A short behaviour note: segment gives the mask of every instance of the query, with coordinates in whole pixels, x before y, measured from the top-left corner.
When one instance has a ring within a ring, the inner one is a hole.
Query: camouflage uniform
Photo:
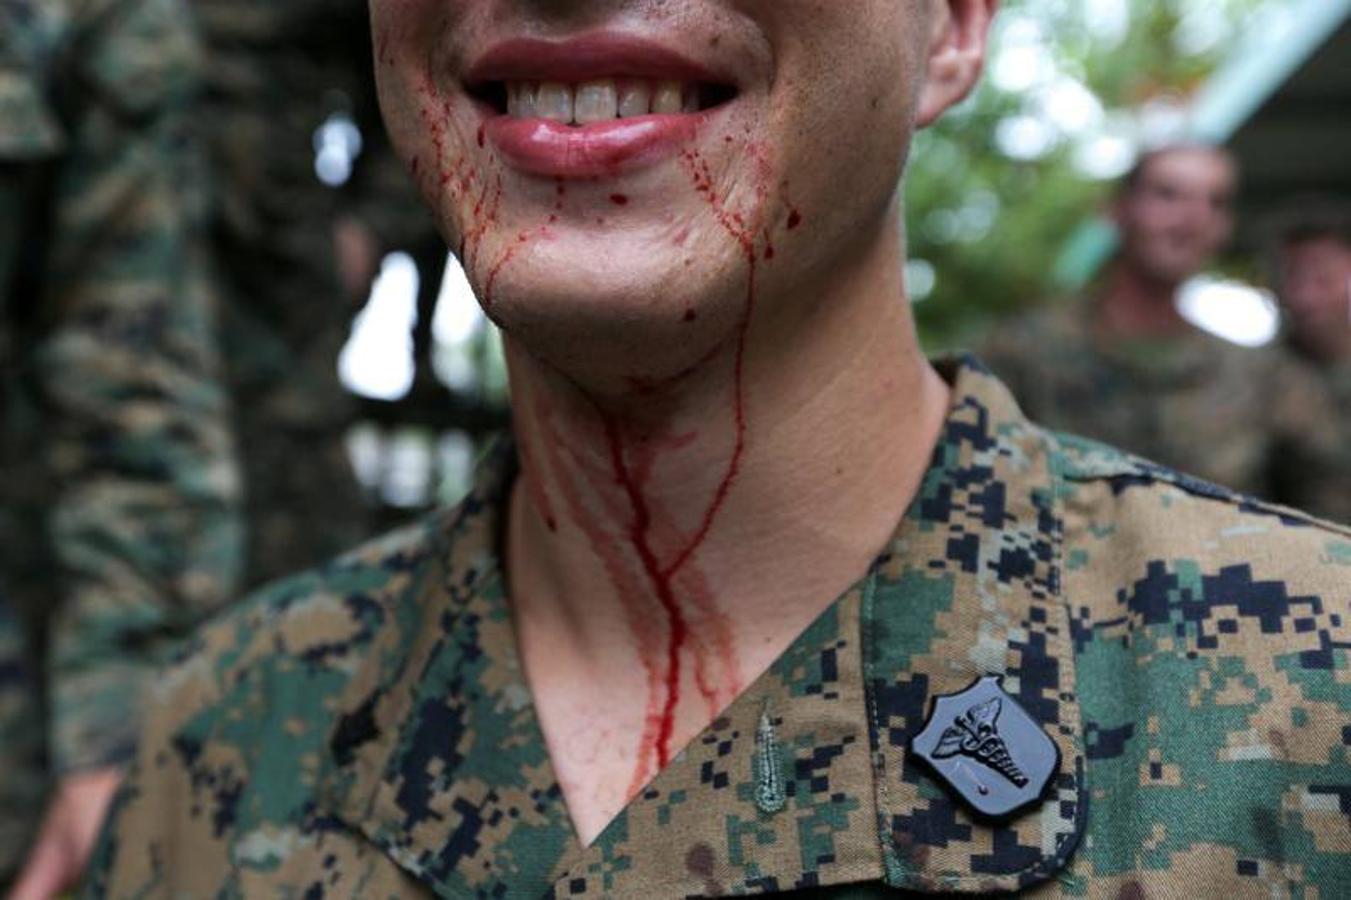
[[[1333,421],[1321,429],[1335,436],[1338,459],[1342,462],[1326,478],[1320,495],[1319,512],[1333,521],[1351,524],[1351,358],[1336,364],[1314,363],[1330,392],[1334,406]]]
[[[1330,428],[1332,403],[1315,372],[1278,348],[1247,349],[1196,329],[1168,339],[1125,339],[1103,336],[1095,329],[1091,304],[1077,303],[1040,311],[1001,327],[980,353],[992,370],[1007,383],[1030,417],[1051,427],[1086,435],[1244,493],[1328,515],[1335,511],[1326,483],[1338,471],[1351,471],[1351,459]]]
[[[147,670],[161,661],[164,644],[232,595],[239,556],[238,483],[219,384],[210,304],[199,254],[201,206],[192,193],[202,174],[185,130],[199,61],[198,46],[178,0],[0,0],[0,883],[11,872],[36,824],[48,770],[59,773],[127,760],[137,729],[135,698]]]
[[[573,834],[517,656],[498,543],[511,475],[510,453],[501,453],[464,505],[313,572],[277,585],[210,627],[158,685],[159,709],[99,853],[89,897],[685,897],[804,890],[803,897],[893,897],[897,890],[968,893],[1021,888],[1035,896],[1348,896],[1351,878],[1351,533],[1234,494],[1093,443],[1031,426],[1004,388],[974,361],[942,366],[955,399],[921,488],[882,556],[585,849]],[[932,699],[994,672],[1059,747],[1061,763],[1044,803],[1002,825],[971,818],[906,750]]]
[[[345,450],[345,433],[354,416],[354,403],[337,378],[337,360],[355,311],[339,283],[333,228],[340,214],[352,215],[372,228],[386,247],[402,246],[432,231],[431,220],[387,144],[376,105],[366,0],[190,0],[207,46],[207,92],[202,117],[207,126],[215,188],[211,229],[224,297],[224,345],[244,469],[249,526],[247,579],[250,585],[318,563],[371,536],[371,514],[361,496]],[[351,181],[339,190],[326,185],[315,175],[315,131],[333,114],[349,115],[361,129],[365,148]]]

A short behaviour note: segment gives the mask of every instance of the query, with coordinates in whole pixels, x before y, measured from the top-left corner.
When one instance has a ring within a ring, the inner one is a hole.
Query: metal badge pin
[[[1059,748],[1033,718],[1002,688],[999,676],[983,676],[959,693],[935,697],[923,730],[910,741],[910,751],[925,761],[956,794],[977,813],[988,818],[1004,818],[1039,800],[1060,764]]]

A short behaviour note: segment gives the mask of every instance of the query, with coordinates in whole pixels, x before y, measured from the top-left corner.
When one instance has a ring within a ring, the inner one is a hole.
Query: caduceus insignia
[[[960,754],[972,758],[995,770],[1019,787],[1025,786],[1029,780],[1013,760],[1003,739],[999,734],[996,726],[1002,707],[1002,699],[995,697],[970,708],[963,714],[956,717],[953,726],[946,728],[932,754],[933,758],[944,759]]]

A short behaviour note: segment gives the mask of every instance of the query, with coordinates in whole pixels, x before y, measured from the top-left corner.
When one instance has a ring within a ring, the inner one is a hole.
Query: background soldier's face
[[[1314,338],[1323,330],[1343,332],[1351,329],[1351,245],[1338,236],[1330,234],[1289,242],[1282,248],[1280,260],[1281,301],[1296,332]]]
[[[571,372],[603,363],[642,378],[666,378],[698,362],[738,327],[751,289],[767,297],[826,278],[868,248],[895,207],[898,181],[916,121],[934,118],[955,96],[921,83],[937,23],[946,22],[947,0],[372,0],[377,69],[387,124],[486,308],[511,336]],[[622,101],[646,116],[647,104],[672,103],[675,114],[584,128],[541,121],[544,113],[613,119]],[[757,318],[805,314],[800,310],[757,311]]]
[[[1237,175],[1232,161],[1220,151],[1199,147],[1168,150],[1150,161],[1135,184],[1117,202],[1116,217],[1121,236],[1122,250],[1127,259],[1150,275],[1166,282],[1178,283],[1200,272],[1229,239],[1233,226],[1232,205]]]

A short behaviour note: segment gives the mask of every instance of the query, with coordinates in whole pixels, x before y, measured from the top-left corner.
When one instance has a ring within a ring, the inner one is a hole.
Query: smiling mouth
[[[717,112],[740,96],[734,70],[699,62],[657,42],[632,35],[601,30],[561,40],[511,38],[491,46],[466,70],[463,86],[475,102],[482,121],[482,135],[511,167],[535,175],[586,178],[617,176],[671,158],[708,126]]]
[[[485,82],[469,86],[470,94],[497,114],[515,119],[541,119],[576,127],[653,115],[695,114],[715,109],[732,101],[737,93],[733,85],[619,76],[590,79],[571,83],[561,81],[517,79]]]

